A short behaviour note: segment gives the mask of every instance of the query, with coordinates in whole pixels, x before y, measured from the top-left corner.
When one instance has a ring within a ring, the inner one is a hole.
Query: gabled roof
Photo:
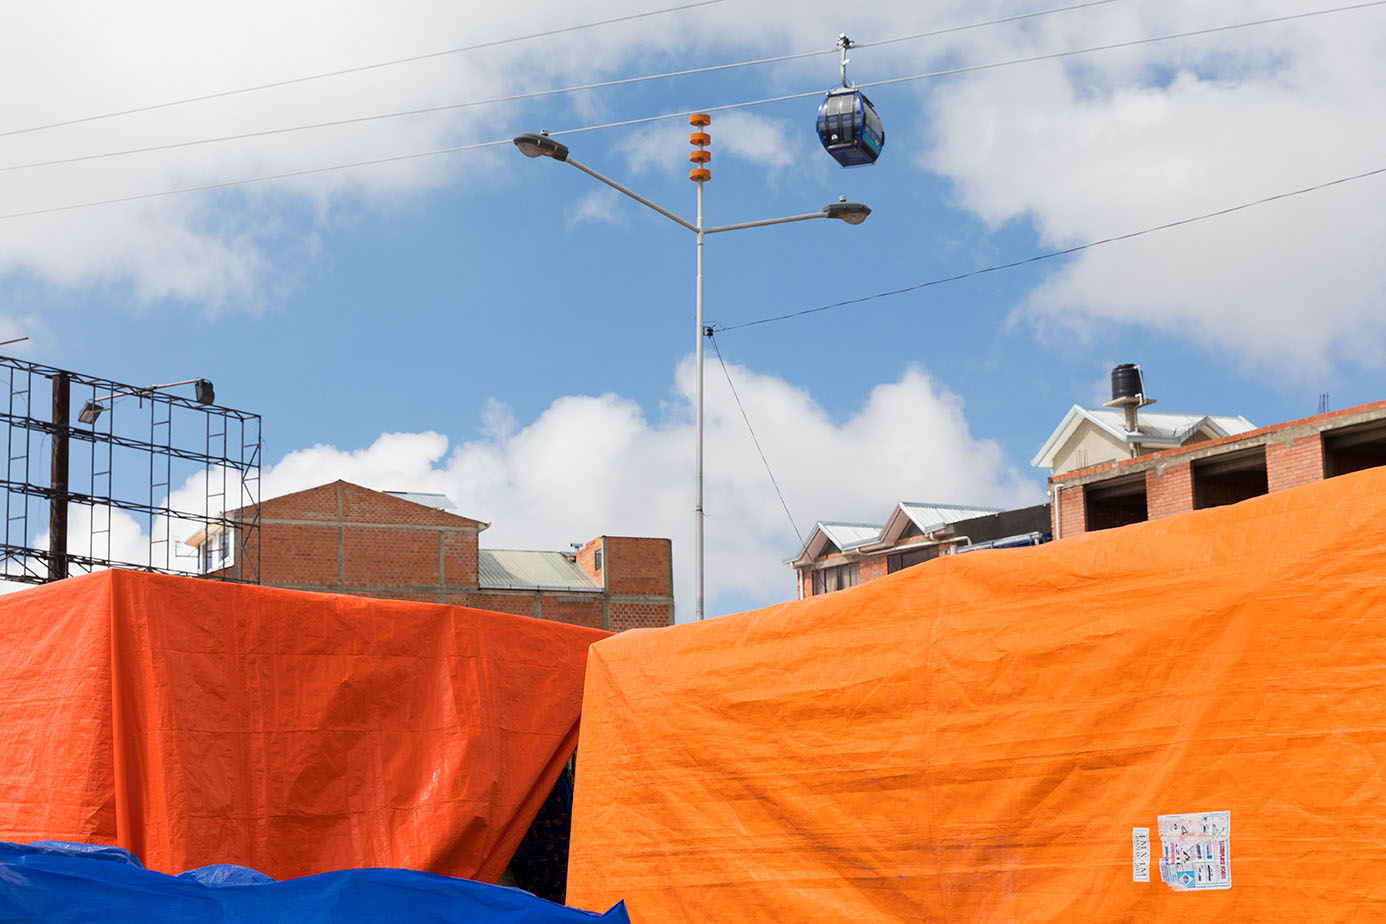
[[[872,524],[819,521],[803,546],[795,556],[785,560],[790,565],[804,565],[821,555],[829,542],[842,551],[871,551],[893,545],[911,524],[927,535],[935,532],[953,523],[1000,512],[998,508],[907,502],[898,502],[885,526]]]
[[[1084,408],[1074,404],[1031,461],[1032,466],[1052,469],[1056,454],[1084,422],[1097,427],[1121,442],[1165,448],[1181,445],[1201,428],[1206,428],[1217,436],[1227,436],[1255,429],[1255,425],[1241,415],[1201,415],[1141,410],[1138,415],[1138,433],[1126,432],[1124,411],[1114,408]]]
[[[601,591],[601,584],[579,567],[565,553],[554,551],[501,550],[483,550],[478,551],[479,585],[481,589],[539,589],[581,591]]]
[[[405,504],[427,508],[428,512],[415,511],[403,513],[412,525],[432,524],[446,527],[461,524],[471,525],[483,532],[490,524],[460,514],[446,495],[400,491],[379,491],[339,479],[335,481],[264,499],[259,503],[259,517],[270,520],[288,510],[292,518],[335,522],[339,515],[348,523],[357,521],[357,510],[362,502],[374,503],[379,502],[398,510],[409,511]],[[195,547],[206,541],[208,533],[215,533],[220,528],[213,524],[211,529],[202,528],[184,542]],[[246,506],[220,513],[220,518],[235,520],[254,507]],[[338,510],[339,488],[343,503],[342,511]],[[379,517],[373,511],[371,517]]]
[[[818,525],[819,530],[831,540],[839,549],[846,550],[871,541],[878,535],[881,527],[874,524],[850,523],[830,523],[821,521]]]
[[[878,542],[882,545],[895,544],[911,523],[927,536],[953,523],[1000,512],[1000,508],[909,502],[898,503],[880,534]]]
[[[874,542],[879,535],[882,526],[874,524],[818,521],[815,525],[804,545],[794,557],[786,560],[789,564],[816,558],[830,542],[840,550],[845,551]]]

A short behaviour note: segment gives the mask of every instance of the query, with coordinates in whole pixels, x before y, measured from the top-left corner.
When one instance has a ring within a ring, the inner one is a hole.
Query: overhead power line
[[[1386,167],[1376,169],[1273,195],[1241,204],[1131,232],[1091,241],[1071,247],[1039,254],[1022,259],[935,279],[901,288],[843,300],[835,303],[731,325],[710,325],[716,333],[726,332],[793,319],[895,296],[1070,255],[1098,247],[1227,215],[1270,203],[1308,194],[1355,181],[1386,174]]]
[[[0,166],[0,172],[55,166],[101,159],[262,137],[464,109],[479,106],[522,101],[567,94],[784,62],[838,53],[835,47],[748,60],[513,94],[482,99],[425,107],[199,139]],[[881,45],[953,33],[1108,4],[1122,0],[1088,0],[1083,3],[946,28],[854,46]],[[53,125],[0,133],[1,137],[72,123],[57,123]],[[148,111],[147,107],[93,118],[107,118],[126,113]],[[177,105],[202,99],[197,98],[162,104],[152,108]],[[253,87],[223,94],[246,92],[266,87]],[[297,79],[312,80],[329,74]]]
[[[863,88],[868,88],[958,75],[980,71],[1157,43],[1320,16],[1359,10],[1386,5],[1386,0],[1368,0],[1356,4],[1227,25],[1090,47],[975,65],[970,65],[859,84]],[[575,134],[681,118],[690,110],[667,113],[569,129],[550,131],[551,135]],[[697,111],[712,113],[821,96],[822,89],[715,106],[700,106]]]
[[[207,101],[358,73],[398,65],[465,53],[510,44],[632,21],[721,3],[727,0],[698,0],[690,3],[588,23],[559,28],[476,44],[307,75],[266,83],[173,100],[19,129],[0,131],[0,138],[153,111],[187,104]]]
[[[422,115],[501,103],[522,101],[551,96],[700,74],[714,71],[789,60],[796,58],[832,53],[819,51],[648,75],[616,79],[566,87],[532,91],[504,96],[305,124],[221,136],[60,158],[29,163],[0,166],[0,172],[55,166],[114,157],[170,150],[195,146],[356,124],[403,117]]]
[[[776,62],[837,52],[831,49],[625,78],[401,111],[134,148],[1,166],[0,172],[47,167],[131,155],[383,120],[604,88]],[[938,78],[1199,36],[1386,5],[1386,0],[1369,0],[1356,4],[1096,46],[940,70],[860,84],[865,88]],[[881,41],[871,44],[883,44],[1074,10],[1118,0],[1092,0],[1086,3]],[[551,131],[551,135],[574,134],[657,122],[686,116],[687,109],[674,112]],[[702,112],[720,112],[819,96],[823,91],[815,90],[716,106],[699,107]],[[431,156],[504,143],[504,140],[444,148],[374,161],[355,162],[313,171],[324,172],[423,156]],[[215,184],[214,188],[302,175],[296,173]],[[198,186],[181,191],[203,191],[206,187]],[[100,204],[123,200],[103,200]]]
[[[0,214],[0,220],[4,220],[223,189],[398,162],[509,144],[511,139],[505,138],[389,156],[145,193]],[[1138,40],[979,65],[973,65],[874,82],[861,85],[867,87],[942,77],[977,71],[1195,36],[1386,5],[1386,0],[1370,0],[1357,4]],[[551,135],[568,135],[651,123],[684,117],[689,110],[678,111],[553,131]],[[700,107],[701,112],[719,112],[819,96],[822,90],[804,92],[722,105]]]
[[[446,56],[671,13],[718,3],[726,0],[702,0],[689,4],[515,37],[270,82],[19,129],[0,131],[1,138],[218,99]],[[752,66],[837,53],[835,46],[831,48],[623,80],[515,95],[459,104],[452,108],[523,99],[593,88]],[[860,43],[854,47],[868,47],[964,31],[1108,4],[1121,0],[1088,0],[1082,3],[941,29],[869,43]],[[367,118],[388,118],[416,113],[412,111],[375,116]],[[282,131],[299,130],[291,127]]]
[[[859,84],[861,89],[958,75],[980,71],[1157,43],[1320,16],[1359,10],[1386,5],[1386,0],[1368,0],[1356,4],[1289,15],[1102,45],[983,64],[970,65]],[[548,132],[552,135],[574,134],[649,123],[684,117],[690,110],[681,111]],[[712,113],[821,96],[822,89],[715,106],[700,106],[697,111]]]
[[[1368,0],[1360,3],[1238,23],[1146,38],[1107,44],[1076,50],[1048,53],[991,64],[967,66],[927,74],[882,80],[861,84],[863,88],[889,85],[929,78],[967,73],[1000,67],[1058,59],[1078,55],[1125,48],[1280,23],[1320,16],[1361,10],[1386,5],[1386,0]]]
[[[803,547],[804,541],[771,468],[735,387],[715,337],[709,328],[707,335],[711,342],[739,410],[773,487],[796,535]]]
[[[976,28],[980,25],[998,25],[1021,21],[1060,12],[1065,12],[1104,5],[1118,0],[1089,0],[1086,2],[1058,9],[1019,14],[989,21],[985,23],[951,27],[869,42],[853,42],[851,48],[869,48],[949,34]],[[828,53],[837,52],[836,47]]]
[[[0,220],[37,216],[94,207],[136,202],[192,193],[214,191],[242,186],[341,171],[361,167],[366,167],[508,144],[511,139],[503,139],[419,152],[408,153],[353,162],[298,170],[241,179],[111,198],[1,214]]]

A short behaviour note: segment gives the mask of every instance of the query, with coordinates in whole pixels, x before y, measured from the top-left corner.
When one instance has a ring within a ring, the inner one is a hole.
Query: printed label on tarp
[[[1230,851],[1230,811],[1159,815],[1158,826],[1161,842],[1160,872],[1162,881],[1177,891],[1189,891],[1231,888]]]
[[[1133,855],[1133,882],[1149,882],[1150,848],[1150,833],[1149,828],[1135,827],[1132,831]]]

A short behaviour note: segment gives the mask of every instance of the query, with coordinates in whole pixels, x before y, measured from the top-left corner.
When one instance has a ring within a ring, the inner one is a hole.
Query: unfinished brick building
[[[260,584],[291,589],[460,605],[616,631],[674,624],[671,544],[669,539],[601,536],[572,552],[480,549],[478,536],[489,524],[451,512],[452,504],[442,495],[375,491],[343,480],[261,502],[258,529],[249,534],[243,554],[250,561],[258,554]],[[240,543],[215,532],[194,536],[187,544],[197,546],[202,573],[240,577],[242,564],[231,554]]]
[[[1260,428],[1234,432],[1128,458],[1116,459],[1052,475],[1049,480],[1054,539],[1231,503],[1344,474],[1386,464],[1386,400],[1373,403]],[[1136,416],[1136,430],[1144,426],[1143,418]]]

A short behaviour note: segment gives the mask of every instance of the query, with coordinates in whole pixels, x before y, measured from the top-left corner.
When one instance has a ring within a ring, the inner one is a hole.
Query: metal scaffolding
[[[0,547],[0,579],[40,584],[74,574],[115,567],[171,574],[197,574],[220,580],[259,583],[261,416],[212,404],[210,383],[196,380],[197,400],[160,390],[168,386],[134,386],[8,357],[0,357],[0,375],[8,376],[8,394],[0,418],[5,447],[3,543]]]

